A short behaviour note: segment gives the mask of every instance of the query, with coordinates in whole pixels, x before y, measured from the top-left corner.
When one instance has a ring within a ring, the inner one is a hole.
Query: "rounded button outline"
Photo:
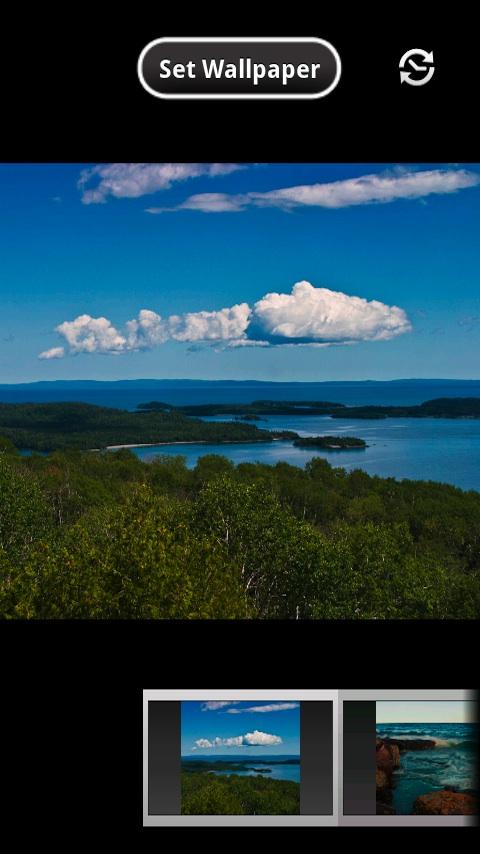
[[[192,100],[196,99],[211,100],[256,100],[260,99],[279,100],[312,100],[324,97],[336,88],[340,80],[342,72],[342,65],[339,53],[331,43],[326,40],[315,37],[162,37],[151,40],[142,50],[137,61],[137,74],[142,87],[150,94],[157,98],[167,100]],[[312,43],[319,44],[331,51],[336,63],[336,71],[334,80],[326,89],[317,93],[293,94],[284,93],[272,94],[257,93],[245,94],[234,93],[229,95],[224,93],[200,94],[168,94],[152,89],[145,80],[143,73],[143,60],[152,47],[163,43],[232,43],[247,44],[254,43],[293,44]]]

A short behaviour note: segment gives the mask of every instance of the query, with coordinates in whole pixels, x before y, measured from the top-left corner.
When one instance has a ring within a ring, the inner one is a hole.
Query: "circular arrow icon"
[[[422,86],[429,82],[433,76],[435,69],[433,65],[433,51],[428,52],[422,49],[411,49],[404,53],[399,62],[400,76],[400,82],[415,86]],[[412,77],[412,71],[416,74],[424,72],[422,77]],[[418,64],[413,57],[421,60],[424,64]]]

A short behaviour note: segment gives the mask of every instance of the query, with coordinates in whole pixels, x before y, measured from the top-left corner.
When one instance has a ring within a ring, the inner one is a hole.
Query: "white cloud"
[[[56,330],[66,341],[69,346],[71,355],[81,352],[117,354],[127,349],[127,340],[112,324],[107,318],[103,317],[94,318],[87,314],[79,316],[72,321],[66,321],[57,326]]]
[[[293,702],[286,702],[282,703],[275,703],[257,706],[253,706],[241,709],[233,709],[235,708],[228,709],[227,713],[232,714],[255,713],[268,713],[295,709],[299,707],[299,703]]]
[[[232,307],[213,311],[192,312],[181,315],[172,315],[164,319],[154,311],[143,309],[139,312],[138,317],[126,322],[124,332],[119,331],[106,317],[95,318],[87,314],[81,315],[71,321],[65,321],[56,327],[56,332],[64,338],[68,345],[70,356],[82,353],[93,353],[115,355],[127,352],[154,348],[170,340],[187,343],[204,342],[235,342],[244,338],[252,310],[246,302]],[[57,347],[39,354],[39,359],[62,358],[65,352],[63,347]]]
[[[187,342],[204,341],[227,341],[241,339],[245,334],[249,321],[251,310],[247,303],[242,303],[229,308],[225,308],[218,311],[202,311],[194,313],[189,313],[179,316],[174,315],[169,318],[168,322],[169,336],[175,340]]]
[[[270,746],[277,745],[282,743],[282,738],[276,735],[255,730],[246,734],[224,738],[218,736],[211,740],[202,738],[195,741],[193,749],[212,749],[222,747],[264,746]]]
[[[123,331],[116,328],[109,319],[85,314],[56,326],[56,332],[67,342],[69,354],[90,353],[117,355],[125,352],[151,349],[168,341],[174,341],[196,345],[211,344],[221,348],[249,346],[304,346],[323,347],[335,345],[348,345],[363,341],[387,340],[411,330],[410,321],[402,308],[324,288],[317,288],[308,282],[302,281],[295,284],[290,294],[269,293],[255,303],[253,310],[246,302],[216,311],[189,312],[164,318],[152,310],[142,309],[136,318],[127,321]],[[40,354],[41,359],[62,358],[67,351],[64,347],[55,347]]]
[[[316,288],[308,282],[302,281],[294,285],[291,294],[269,293],[255,304],[249,336],[274,343],[344,343],[362,341],[385,340],[410,330],[410,323],[404,310],[396,306],[389,306],[377,300],[368,301],[363,298],[324,288]]]
[[[201,704],[201,711],[216,711],[228,706],[236,705],[241,701],[206,701]]]
[[[289,210],[299,207],[320,207],[334,209],[357,205],[392,202],[399,199],[422,199],[433,194],[448,194],[480,184],[480,173],[469,171],[465,169],[436,169],[416,172],[398,168],[392,172],[368,174],[360,177],[330,182],[301,185],[262,192],[251,192],[240,194],[204,193],[191,196],[174,208],[162,208],[148,209],[148,213],[160,213],[170,210],[194,210],[211,213],[220,212],[240,212],[250,206],[261,207],[274,207]]]
[[[244,210],[249,201],[249,196],[240,194],[232,195],[221,193],[204,193],[193,195],[183,202],[174,208],[162,207],[150,207],[145,209],[148,214],[160,214],[168,211],[183,210],[188,210],[217,213],[224,212],[236,212]]]
[[[478,185],[480,181],[480,175],[466,170],[444,170],[438,169],[418,172],[400,172],[392,174],[372,174],[351,179],[322,184],[305,185],[256,194],[249,194],[254,204],[265,206],[293,207],[298,206],[318,206],[330,208],[336,208],[380,202],[390,202],[400,199],[417,199],[433,194],[443,194]]]
[[[237,736],[225,738],[215,737],[213,745],[215,747],[240,747],[244,745],[244,736],[241,735]]]
[[[270,346],[268,341],[259,341],[251,339],[245,338],[234,340],[228,341],[226,345],[229,348],[252,347],[266,347]]]
[[[255,729],[252,733],[247,733],[243,736],[244,742],[250,746],[262,745],[263,746],[269,746],[283,743],[282,742],[282,738],[279,736],[262,732]]]
[[[42,360],[47,360],[63,358],[65,354],[64,347],[54,347],[40,353],[38,358]]]
[[[123,198],[134,198],[168,189],[175,183],[202,176],[211,177],[226,175],[243,168],[240,164],[226,163],[115,163],[98,165],[82,170],[77,186],[82,192],[82,203],[87,204],[105,203],[108,197]]]
[[[127,349],[133,350],[140,349],[150,349],[167,341],[169,337],[168,328],[168,324],[160,315],[153,311],[146,309],[141,309],[137,318],[129,321],[125,324],[127,331],[126,341]]]

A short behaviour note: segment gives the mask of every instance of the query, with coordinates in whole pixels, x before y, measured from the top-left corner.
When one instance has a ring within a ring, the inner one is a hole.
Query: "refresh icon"
[[[432,79],[435,69],[434,64],[433,51],[428,52],[422,49],[410,49],[404,53],[399,62],[400,76],[400,84],[406,83],[412,86],[423,86]],[[417,63],[420,59],[420,64]]]

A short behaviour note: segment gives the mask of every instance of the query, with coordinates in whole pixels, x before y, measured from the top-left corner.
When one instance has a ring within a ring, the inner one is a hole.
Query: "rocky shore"
[[[377,815],[391,815],[396,814],[392,804],[393,798],[393,773],[400,765],[400,750],[397,744],[391,743],[391,739],[381,739],[377,738],[376,743],[376,809]]]
[[[458,792],[452,789],[445,788],[417,797],[413,806],[413,815],[478,815],[478,797],[474,794],[466,792]]]
[[[429,750],[435,748],[436,742],[432,739],[402,739],[386,738],[382,739],[377,737],[376,742],[376,815],[395,815],[395,809],[393,803],[394,772],[401,766],[401,754],[408,750]],[[478,814],[478,798],[476,793],[472,791],[459,792],[451,787],[427,793],[416,798],[412,809],[413,815],[473,815]]]

